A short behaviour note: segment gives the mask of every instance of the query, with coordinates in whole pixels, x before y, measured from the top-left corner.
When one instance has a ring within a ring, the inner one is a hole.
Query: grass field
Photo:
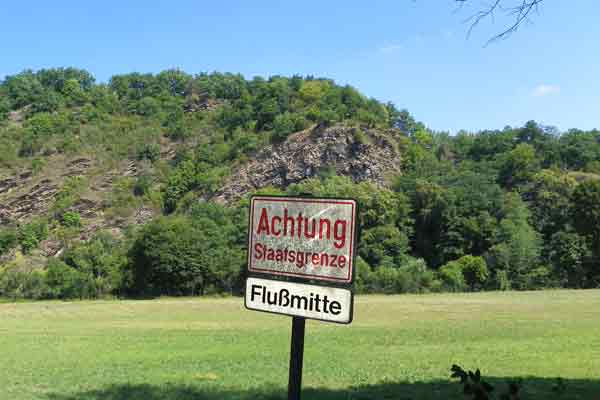
[[[523,399],[600,399],[600,291],[562,291],[357,297],[354,324],[345,326],[310,321],[307,326],[304,379],[304,399],[462,399],[459,386],[449,380],[449,368],[454,362],[466,368],[481,368],[483,375],[500,390],[506,378],[523,377],[525,384]],[[151,301],[45,302],[37,303],[0,304],[0,398],[14,400],[36,399],[53,400],[148,400],[271,399],[285,398],[287,379],[291,318],[243,310],[242,298],[224,299],[171,299]],[[557,395],[552,389],[560,375],[566,381],[566,392]]]

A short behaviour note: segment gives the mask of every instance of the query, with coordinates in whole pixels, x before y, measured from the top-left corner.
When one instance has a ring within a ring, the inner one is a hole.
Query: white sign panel
[[[352,294],[350,290],[341,288],[327,287],[255,278],[249,277],[246,282],[245,305],[249,309],[306,318],[349,324],[352,320]]]
[[[248,268],[250,272],[298,277],[349,284],[353,278],[353,260],[355,243],[357,206],[355,200],[256,196],[251,199],[248,257]]]

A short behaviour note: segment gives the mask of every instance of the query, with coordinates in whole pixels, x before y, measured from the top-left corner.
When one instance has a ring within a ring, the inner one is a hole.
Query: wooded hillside
[[[89,72],[73,68],[25,71],[0,83],[0,296],[15,298],[59,298],[144,295],[190,295],[240,291],[244,270],[248,195],[253,192],[355,197],[360,202],[362,231],[356,288],[360,292],[405,292],[528,289],[551,287],[598,287],[600,283],[600,131],[558,130],[530,121],[522,127],[452,135],[432,131],[396,106],[366,97],[350,86],[340,86],[331,80],[297,76],[246,79],[240,75],[218,73],[190,75],[174,69],[154,75],[136,73],[113,76],[108,83],[97,83]]]

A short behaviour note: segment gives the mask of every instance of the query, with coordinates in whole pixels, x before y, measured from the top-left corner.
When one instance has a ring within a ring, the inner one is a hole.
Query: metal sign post
[[[353,316],[353,294],[351,288],[354,277],[354,268],[357,243],[357,202],[352,199],[270,196],[253,196],[250,202],[248,244],[248,277],[246,281],[245,302],[246,309],[292,316],[292,326],[288,392],[288,400],[300,400],[306,318],[343,324],[351,324]]]
[[[288,388],[288,400],[300,400],[301,396],[301,386],[303,361],[305,330],[305,319],[301,317],[293,317],[292,322],[291,348],[290,355],[289,379]]]

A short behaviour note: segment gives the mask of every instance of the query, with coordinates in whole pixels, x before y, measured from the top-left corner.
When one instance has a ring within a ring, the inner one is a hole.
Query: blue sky
[[[485,41],[511,21],[499,17],[483,23],[467,41],[465,20],[475,9],[470,7],[457,11],[453,0],[337,1],[140,1],[106,0],[99,2],[53,0],[28,2],[7,1],[2,4],[3,21],[0,27],[0,78],[30,68],[73,66],[87,69],[101,81],[106,81],[112,74],[130,72],[153,72],[176,67],[191,73],[206,71],[240,72],[246,76],[307,74],[332,78],[343,84],[351,84],[367,95],[407,109],[430,128],[455,132],[460,129],[474,130],[518,126],[531,119],[566,130],[575,127],[585,129],[600,128],[600,114],[597,101],[600,90],[599,64],[600,4],[594,0],[563,1],[546,0],[531,23],[506,40],[484,47]],[[487,4],[485,0],[471,0],[474,7]]]

